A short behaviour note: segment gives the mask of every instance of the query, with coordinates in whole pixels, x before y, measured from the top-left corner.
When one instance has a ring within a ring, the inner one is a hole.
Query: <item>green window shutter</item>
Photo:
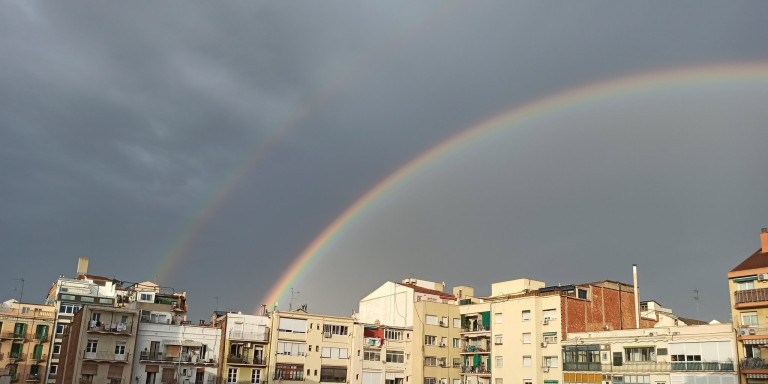
[[[43,346],[38,344],[38,345],[35,346],[33,352],[33,359],[41,359],[42,356]]]
[[[487,328],[490,328],[490,312],[484,312],[481,314],[482,318],[482,325]]]

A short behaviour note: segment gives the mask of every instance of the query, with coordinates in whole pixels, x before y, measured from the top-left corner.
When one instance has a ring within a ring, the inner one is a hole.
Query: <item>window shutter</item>
[[[123,369],[124,366],[121,364],[112,364],[109,366],[108,377],[110,379],[122,379]]]
[[[169,367],[163,367],[162,376],[162,382],[167,383],[173,383],[175,380],[175,368]]]

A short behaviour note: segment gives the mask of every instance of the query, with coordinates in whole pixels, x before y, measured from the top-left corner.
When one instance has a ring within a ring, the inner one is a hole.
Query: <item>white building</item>
[[[562,343],[563,359],[563,383],[637,383],[668,384],[734,384],[738,382],[736,370],[736,340],[730,322],[721,324],[681,326],[594,332],[570,333]]]
[[[137,383],[146,384],[172,383],[187,384],[216,384],[221,338],[221,329],[209,325],[173,324],[170,320],[173,315],[169,313],[152,312],[152,317],[144,310],[141,317],[137,335],[132,376]]]

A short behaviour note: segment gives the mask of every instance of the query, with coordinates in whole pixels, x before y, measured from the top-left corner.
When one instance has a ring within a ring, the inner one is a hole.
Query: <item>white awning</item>
[[[404,378],[405,376],[403,372],[386,372],[385,379],[388,380],[393,380],[397,378]]]
[[[747,379],[768,379],[768,374],[760,373],[761,374],[753,373],[750,373],[746,374]]]
[[[185,340],[182,342],[182,346],[193,347],[202,347],[203,345],[203,343],[198,341],[189,340]]]
[[[747,340],[742,340],[743,344],[752,345],[759,345],[768,344],[768,339],[745,339]]]

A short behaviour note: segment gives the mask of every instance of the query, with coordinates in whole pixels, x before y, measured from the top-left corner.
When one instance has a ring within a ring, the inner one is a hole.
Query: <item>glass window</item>
[[[347,367],[321,367],[320,378],[320,382],[335,382],[342,383],[346,382],[347,371]]]
[[[548,309],[543,311],[543,315],[544,319],[553,320],[553,319],[557,319],[557,313],[556,309]]]
[[[236,383],[237,381],[237,379],[238,369],[234,368],[229,368],[228,371],[227,379],[227,383]]]
[[[526,367],[531,367],[532,365],[532,361],[531,356],[523,356],[523,366]]]
[[[742,325],[753,327],[757,327],[758,325],[758,319],[757,312],[743,312],[741,315],[742,321]]]
[[[438,320],[437,316],[430,315],[426,315],[425,322],[428,325],[438,325]]]
[[[453,327],[456,328],[460,328],[461,326],[460,322],[460,318],[454,318],[453,321]]]
[[[501,324],[503,319],[502,313],[495,313],[494,318],[494,322],[497,324]]]
[[[496,363],[496,367],[498,368],[502,368],[503,366],[503,357],[501,356],[496,356],[495,359]]]
[[[503,343],[503,335],[499,334],[497,335],[495,335],[495,344],[498,345],[502,345]]]
[[[461,346],[461,340],[458,338],[453,338],[453,347],[456,348],[460,348]]]
[[[526,344],[530,344],[531,342],[531,333],[523,333],[522,335],[523,343]]]
[[[554,368],[558,367],[558,358],[555,356],[545,356],[543,359],[543,366],[548,367]]]
[[[640,347],[638,348],[625,348],[625,353],[626,361],[631,362],[646,362],[655,361],[655,347]]]
[[[749,290],[754,289],[754,281],[744,281],[746,282],[741,282],[737,283],[738,285],[738,290]]]
[[[433,346],[436,345],[436,340],[437,340],[436,336],[428,335],[426,335],[425,338],[425,344]]]
[[[404,352],[402,351],[392,351],[388,350],[386,353],[386,362],[389,363],[404,363]]]
[[[530,310],[523,310],[522,313],[522,321],[529,321],[531,317],[530,316],[531,313]]]
[[[252,369],[251,382],[252,384],[256,384],[260,383],[261,376],[260,369]]]

